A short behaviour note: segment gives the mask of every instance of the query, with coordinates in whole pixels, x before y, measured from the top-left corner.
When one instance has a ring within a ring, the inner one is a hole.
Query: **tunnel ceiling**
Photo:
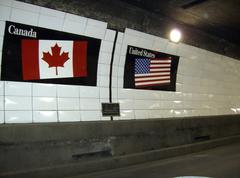
[[[195,28],[201,29],[207,33],[210,33],[240,46],[240,0],[120,0],[143,9],[155,14],[171,18],[181,24],[186,24]]]

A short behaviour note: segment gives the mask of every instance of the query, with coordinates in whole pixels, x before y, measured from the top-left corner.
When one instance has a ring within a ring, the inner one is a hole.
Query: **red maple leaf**
[[[58,75],[58,72],[57,67],[64,67],[64,63],[69,59],[68,54],[68,52],[62,52],[62,54],[60,54],[61,48],[62,47],[59,47],[57,43],[56,43],[54,47],[51,47],[52,53],[51,55],[49,52],[43,52],[43,55],[42,60],[43,60],[49,64],[49,68],[54,67],[56,67],[56,75]]]

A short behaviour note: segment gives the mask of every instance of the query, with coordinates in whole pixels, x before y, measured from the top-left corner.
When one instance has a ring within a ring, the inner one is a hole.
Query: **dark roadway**
[[[169,178],[185,176],[197,176],[217,178],[240,178],[240,143],[236,143],[230,145],[224,146],[209,150],[193,154],[152,162],[112,170],[85,175],[72,177],[73,178]]]

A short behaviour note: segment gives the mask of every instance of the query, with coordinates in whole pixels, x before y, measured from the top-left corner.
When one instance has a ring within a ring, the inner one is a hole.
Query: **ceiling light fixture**
[[[170,35],[170,40],[173,42],[178,43],[181,39],[182,35],[180,30],[176,29],[172,29],[174,30],[171,30]]]

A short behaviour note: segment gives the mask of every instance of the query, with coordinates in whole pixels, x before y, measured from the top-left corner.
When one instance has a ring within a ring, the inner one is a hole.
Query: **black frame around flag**
[[[78,85],[97,86],[97,72],[99,51],[100,51],[101,40],[99,39],[78,35],[49,29],[33,26],[17,23],[6,21],[5,32],[3,46],[2,57],[2,61],[1,80],[11,81],[32,82],[46,83],[65,84]],[[25,80],[23,80],[22,72],[21,45],[21,39],[48,40],[70,40],[87,41],[87,67],[88,75],[85,77],[57,78],[53,79]],[[9,33],[9,28],[11,25],[18,29],[22,29],[28,31],[36,32],[36,34],[30,33],[28,37],[26,34],[20,35]]]
[[[179,60],[179,56],[177,56],[160,52],[142,48],[137,47],[128,45],[127,51],[125,64],[124,71],[124,88],[138,89],[153,90],[173,91],[176,91],[176,79],[178,64]],[[169,56],[172,60],[170,72],[170,83],[165,85],[153,86],[139,87],[135,87],[134,75],[135,73],[135,59],[141,57],[143,57],[143,54],[150,55],[146,57],[149,58],[169,58]],[[130,51],[130,49],[135,49],[133,50],[139,51],[139,54],[132,54]]]

